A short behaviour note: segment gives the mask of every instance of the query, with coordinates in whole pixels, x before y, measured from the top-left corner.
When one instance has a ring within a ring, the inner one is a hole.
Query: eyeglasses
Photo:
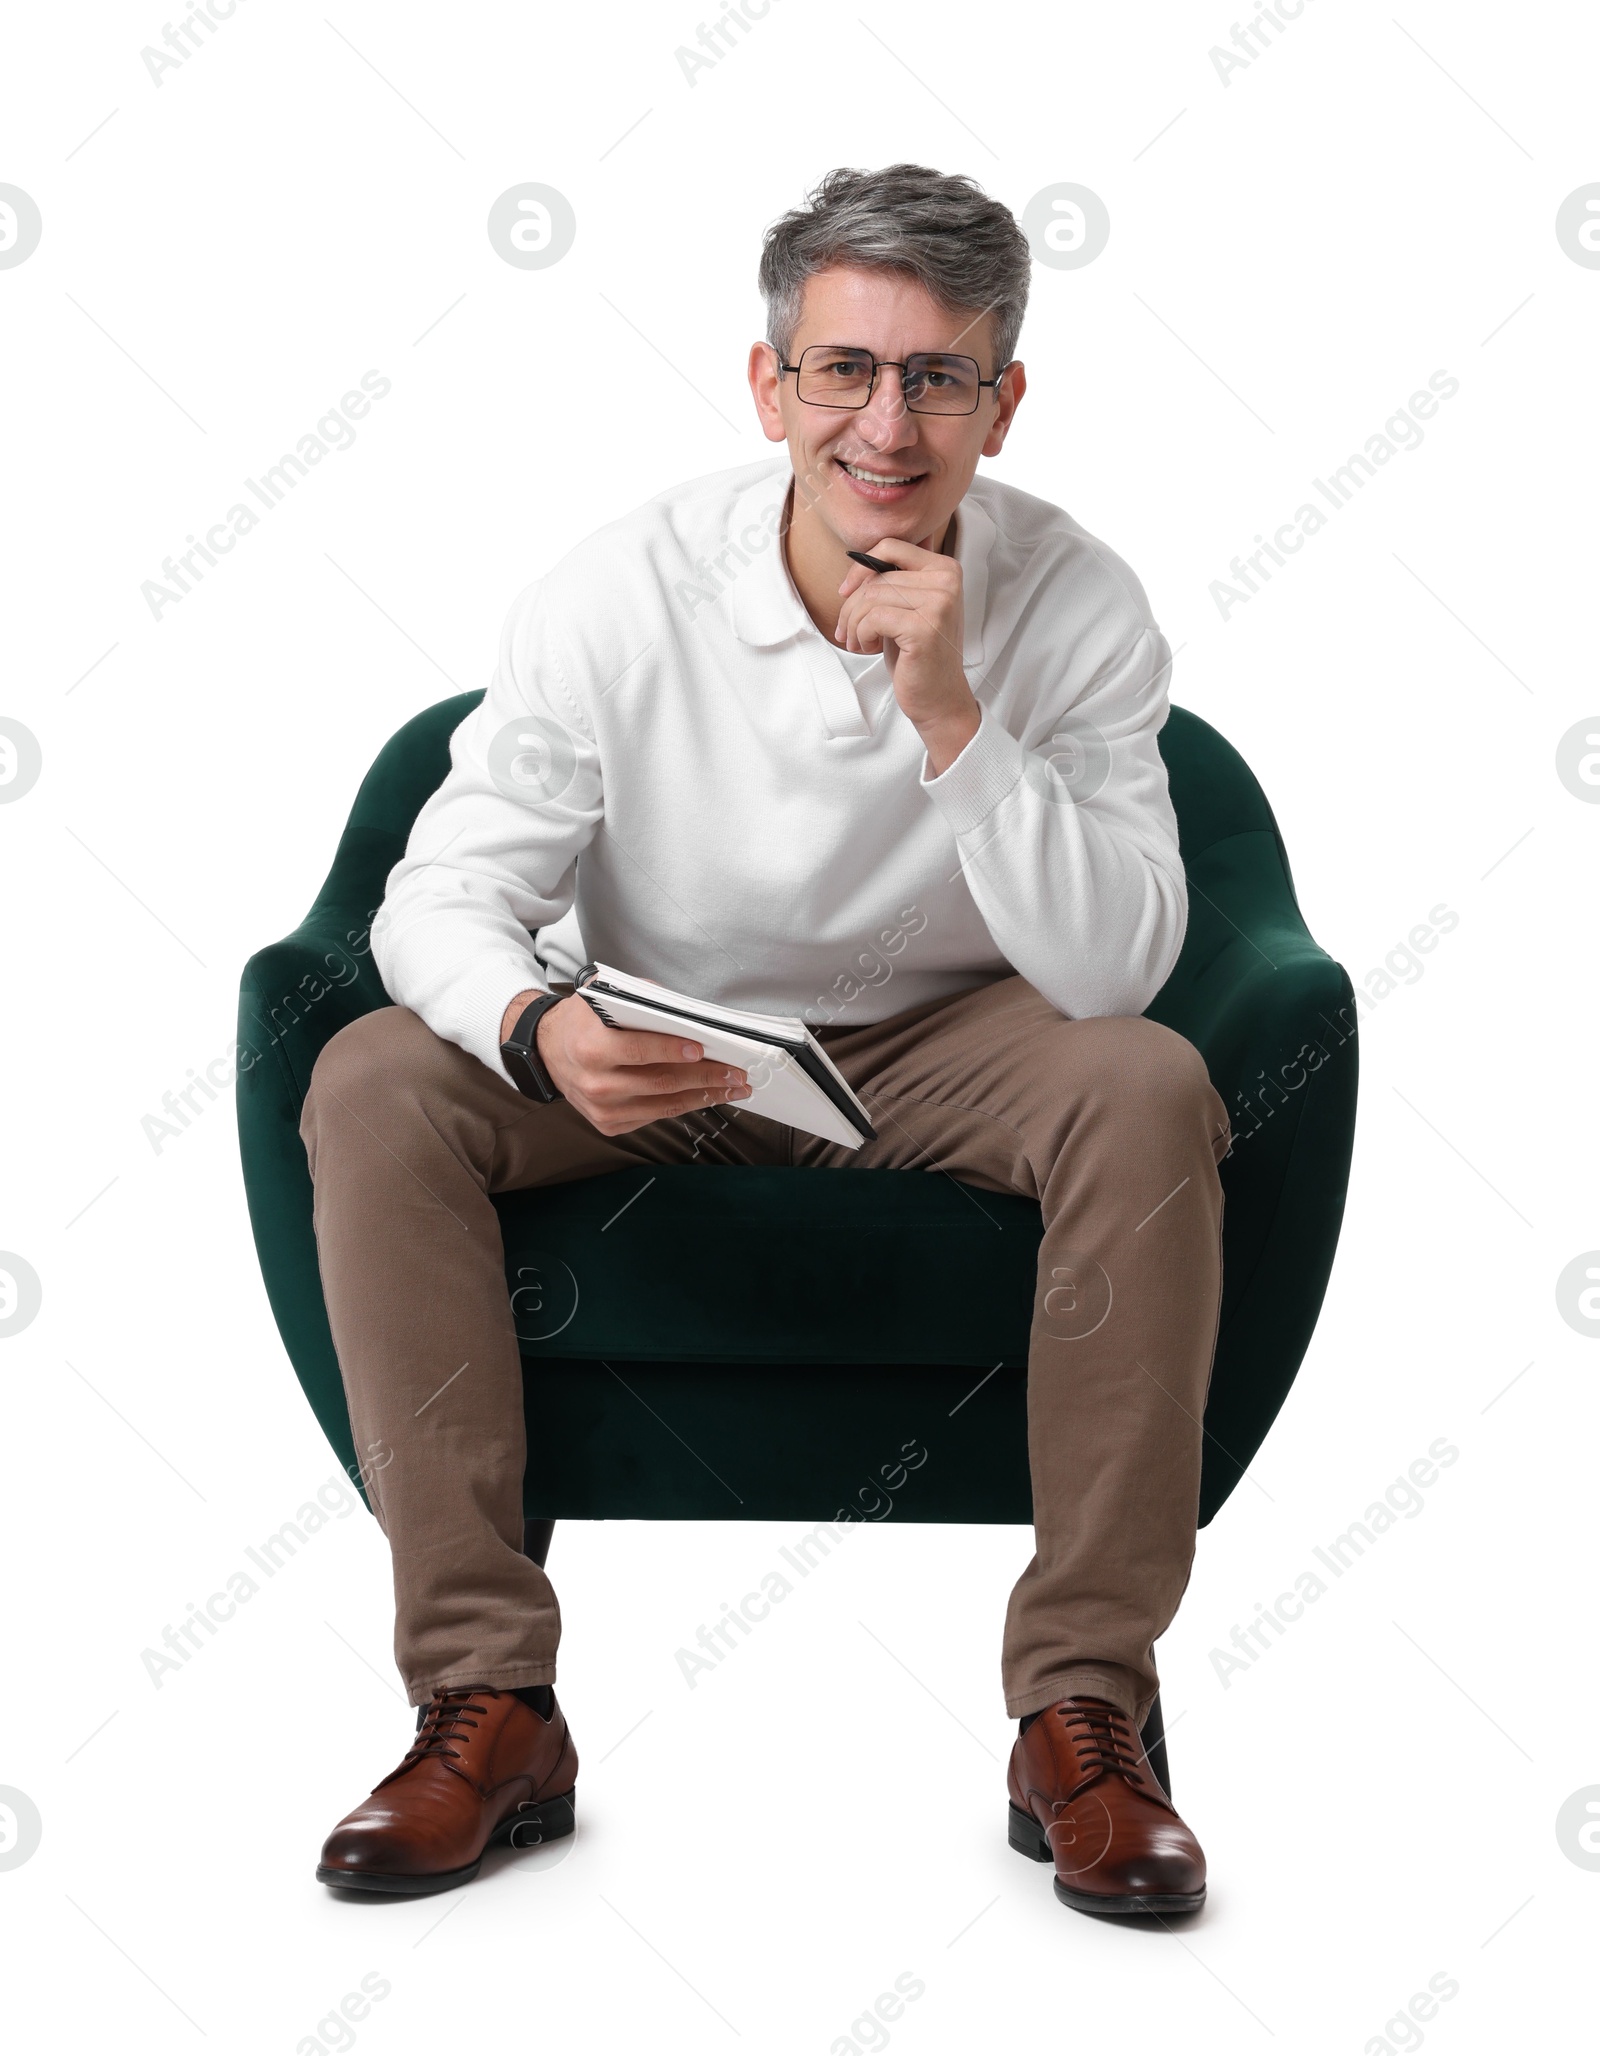
[[[806,404],[839,409],[863,409],[872,397],[879,371],[887,367],[902,371],[902,395],[907,411],[946,415],[969,415],[977,410],[981,387],[997,388],[1006,365],[991,380],[980,377],[980,364],[970,357],[942,352],[915,352],[907,361],[877,360],[869,350],[818,343],[803,350],[798,365],[785,364],[779,352],[779,373],[796,373],[798,398]]]

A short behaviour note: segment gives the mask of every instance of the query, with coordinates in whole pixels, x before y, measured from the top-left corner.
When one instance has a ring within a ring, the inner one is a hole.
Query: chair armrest
[[[314,1063],[324,1045],[347,1023],[390,1002],[372,961],[366,909],[324,898],[294,933],[251,956],[242,973],[238,1025],[239,1051],[235,1091],[239,1142],[247,1201],[267,1294],[281,1335],[314,1412],[347,1473],[367,1496],[353,1442],[322,1293],[314,1234],[312,1185],[299,1123]]]
[[[1146,1013],[1192,1041],[1206,1059],[1214,1084],[1227,1101],[1265,1059],[1256,1053],[1294,1035],[1289,1057],[1305,1038],[1303,1028],[1324,1009],[1336,1010],[1349,999],[1349,981],[1341,967],[1314,941],[1300,912],[1275,831],[1269,827],[1235,834],[1213,844],[1187,866],[1189,921],[1179,962]]]
[[[1226,1499],[1278,1412],[1310,1340],[1332,1266],[1344,1206],[1353,1141],[1359,1075],[1354,992],[1345,969],[1314,941],[1300,913],[1275,829],[1270,824],[1221,838],[1189,861],[1189,926],[1179,963],[1147,1014],[1184,1035],[1199,1049],[1229,1119],[1232,1145],[1220,1168],[1225,1199],[1223,1296],[1207,1415],[1200,1518],[1203,1526]]]
[[[238,1031],[241,1075],[264,1063],[279,1071],[296,1109],[302,1106],[317,1056],[328,1041],[346,1024],[391,1002],[371,956],[369,919],[364,910],[322,902],[292,934],[254,954],[245,965],[241,980]]]

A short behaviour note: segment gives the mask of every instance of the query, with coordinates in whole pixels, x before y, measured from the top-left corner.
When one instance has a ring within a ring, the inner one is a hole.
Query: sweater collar
[[[785,464],[760,475],[737,497],[731,516],[728,537],[735,544],[752,531],[762,532],[771,539],[734,578],[727,592],[731,626],[741,641],[763,648],[816,631],[791,578],[779,537],[772,534],[773,509],[785,509],[793,471]],[[988,593],[990,552],[996,531],[990,516],[969,492],[957,506],[954,555],[963,573],[964,631],[962,666],[969,672],[980,671],[983,660],[983,625]]]

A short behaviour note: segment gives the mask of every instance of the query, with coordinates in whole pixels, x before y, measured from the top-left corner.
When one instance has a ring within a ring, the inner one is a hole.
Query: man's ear
[[[1002,375],[1002,382],[997,391],[997,406],[996,417],[982,446],[982,455],[990,457],[998,455],[1002,448],[1014,414],[1026,390],[1025,366],[1019,361],[1014,361]]]
[[[778,442],[787,438],[779,396],[780,383],[777,368],[777,353],[771,344],[763,342],[752,343],[748,363],[748,377],[762,431],[769,441]]]

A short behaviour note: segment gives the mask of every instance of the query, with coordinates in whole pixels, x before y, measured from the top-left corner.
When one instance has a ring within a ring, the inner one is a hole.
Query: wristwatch
[[[547,992],[530,1002],[519,1015],[509,1035],[500,1045],[501,1058],[509,1075],[524,1096],[546,1103],[562,1098],[537,1050],[536,1033],[540,1018],[567,995]]]

